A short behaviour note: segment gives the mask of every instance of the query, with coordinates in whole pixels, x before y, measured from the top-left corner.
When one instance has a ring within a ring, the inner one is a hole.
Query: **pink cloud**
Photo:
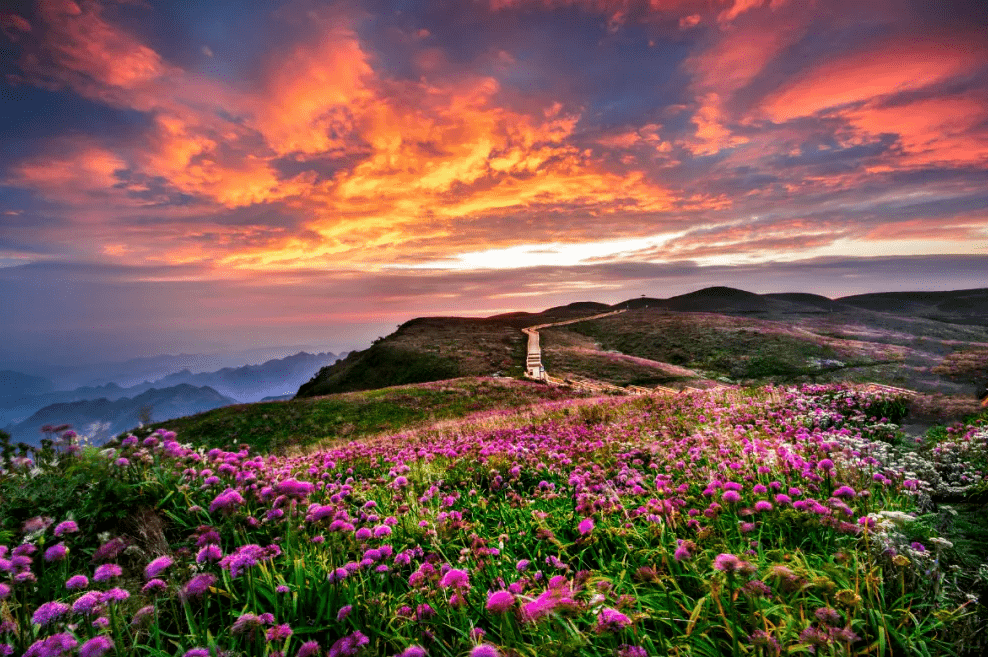
[[[824,62],[805,72],[770,96],[761,106],[760,112],[772,121],[780,122],[879,97],[918,89],[960,75],[970,73],[984,66],[988,52],[988,45],[956,35],[950,40],[936,40],[925,37],[895,37],[864,52],[858,52]]]

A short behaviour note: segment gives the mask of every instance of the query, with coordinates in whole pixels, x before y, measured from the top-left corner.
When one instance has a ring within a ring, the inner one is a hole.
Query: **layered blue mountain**
[[[24,421],[12,427],[9,432],[14,440],[37,446],[45,435],[43,428],[47,425],[69,424],[81,435],[87,436],[93,444],[103,443],[111,437],[141,424],[153,421],[161,421],[194,414],[237,403],[237,400],[224,396],[208,386],[198,387],[186,383],[160,389],[152,388],[134,397],[125,397],[114,400],[103,398],[53,404],[40,409]]]

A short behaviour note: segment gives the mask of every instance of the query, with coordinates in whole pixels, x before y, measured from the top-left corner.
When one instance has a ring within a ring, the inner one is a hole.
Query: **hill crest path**
[[[540,324],[521,329],[528,337],[525,377],[555,385],[565,385],[600,393],[640,394],[651,394],[655,392],[677,394],[676,390],[662,386],[657,386],[650,388],[639,386],[622,387],[605,382],[587,379],[572,380],[555,377],[547,373],[542,362],[539,329],[560,326],[598,319],[626,312],[626,308],[604,313],[557,322]]]

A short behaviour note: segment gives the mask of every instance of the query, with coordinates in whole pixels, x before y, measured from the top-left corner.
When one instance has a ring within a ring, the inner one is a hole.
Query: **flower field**
[[[984,607],[965,593],[972,581],[951,570],[951,541],[939,535],[928,506],[939,485],[982,486],[988,433],[982,426],[958,427],[926,453],[902,446],[895,425],[906,409],[903,399],[838,386],[716,391],[676,396],[546,402],[541,416],[524,415],[514,424],[465,421],[288,457],[191,447],[196,438],[159,430],[147,438],[130,437],[104,451],[74,447],[70,436],[30,456],[5,449],[2,486],[40,489],[31,517],[0,519],[0,654],[95,657],[113,654],[199,657],[229,655],[380,655],[469,657],[567,655],[636,657],[667,655],[938,655],[979,649]],[[91,476],[94,498],[59,499],[54,481]],[[955,452],[970,465],[960,473]]]

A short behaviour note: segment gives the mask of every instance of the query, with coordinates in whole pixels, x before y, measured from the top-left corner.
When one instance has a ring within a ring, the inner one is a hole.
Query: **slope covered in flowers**
[[[0,534],[1,653],[35,655],[322,655],[464,656],[611,655],[949,654],[974,645],[977,603],[965,597],[945,571],[951,545],[916,517],[931,485],[908,470],[892,447],[901,401],[837,386],[808,387],[555,403],[532,425],[496,428],[452,427],[389,437],[291,457],[191,448],[169,431],[127,440],[101,454],[78,453],[66,444],[33,462],[7,456],[5,479],[30,485],[50,472],[86,466],[129,490],[135,511],[109,533],[98,535],[82,513],[36,517]],[[968,449],[984,451],[985,431],[964,434]],[[966,476],[976,484],[983,472],[971,470]]]

